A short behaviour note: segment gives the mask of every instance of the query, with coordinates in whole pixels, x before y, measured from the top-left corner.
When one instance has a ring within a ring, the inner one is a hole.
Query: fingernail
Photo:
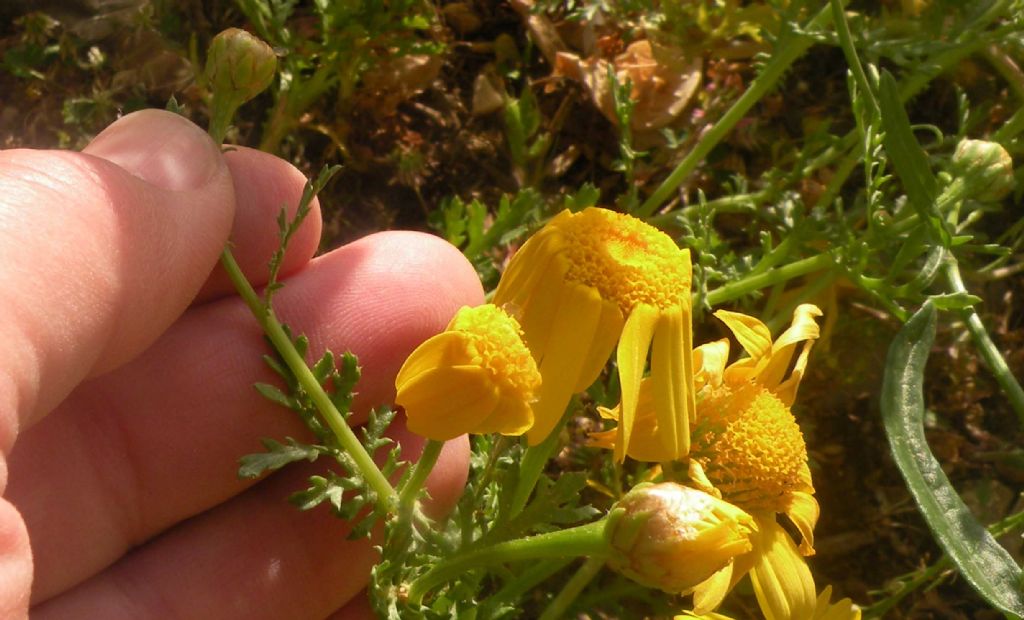
[[[103,131],[84,149],[86,153],[109,160],[136,176],[161,188],[172,191],[181,191],[202,187],[223,163],[219,148],[204,131],[184,117],[162,110],[145,110],[129,114],[117,120]]]

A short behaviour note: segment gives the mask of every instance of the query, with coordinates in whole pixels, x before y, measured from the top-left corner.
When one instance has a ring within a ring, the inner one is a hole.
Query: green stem
[[[873,89],[861,64],[855,48],[842,4],[841,0],[830,0],[830,5],[834,26],[839,42],[847,61],[848,66],[856,83],[870,106],[872,115],[878,111],[879,107]]]
[[[833,263],[832,257],[826,253],[799,260],[763,273],[745,277],[741,279],[724,285],[708,293],[706,298],[708,305],[715,306],[742,297],[754,291],[818,271],[830,268]]]
[[[408,600],[413,605],[421,604],[424,597],[431,589],[451,580],[457,579],[459,575],[477,568],[508,562],[536,559],[550,559],[580,556],[606,557],[609,552],[605,529],[610,529],[621,516],[621,512],[612,512],[604,519],[585,525],[505,542],[472,550],[464,554],[441,561],[409,585]]]
[[[726,137],[733,128],[745,115],[751,107],[771,91],[782,76],[795,60],[804,54],[814,42],[814,38],[804,35],[795,37],[776,50],[762,72],[717,123],[713,124],[692,149],[661,184],[641,205],[633,215],[643,218],[651,216],[689,176],[719,142]],[[828,7],[824,7],[804,28],[804,30],[818,29],[827,24],[832,17]]]
[[[984,360],[992,372],[997,382],[1003,390],[1020,423],[1024,425],[1024,390],[1011,372],[1002,355],[990,337],[977,312],[973,307],[963,308],[959,313],[964,320],[978,350]],[[963,282],[957,261],[951,254],[947,259],[944,268],[944,273],[951,289],[956,293],[967,294],[968,292]]]
[[[539,616],[538,620],[555,620],[566,617],[565,613],[570,606],[584,589],[602,569],[605,563],[604,557],[589,557],[545,609],[543,613]]]
[[[399,497],[399,515],[411,515],[417,499],[426,480],[433,468],[444,446],[444,441],[428,440],[424,446],[420,456],[413,468],[410,478],[402,488]]]
[[[381,509],[392,512],[397,502],[397,494],[331,400],[291,341],[270,307],[265,305],[244,275],[229,248],[225,247],[221,255],[221,263],[235,287],[260,324],[263,330],[300,384],[310,397],[335,435],[339,444],[352,458],[369,485],[376,492]]]
[[[564,428],[565,416],[572,409],[568,407],[560,422],[543,442],[535,446],[530,446],[526,448],[520,461],[519,472],[507,515],[500,515],[501,520],[514,518],[524,509],[531,494],[536,486],[538,480],[543,471],[544,467],[558,446],[559,438],[559,429]]]

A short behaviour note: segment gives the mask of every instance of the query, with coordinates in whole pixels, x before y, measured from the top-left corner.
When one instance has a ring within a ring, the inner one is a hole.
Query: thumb
[[[0,455],[8,453],[19,427],[27,426],[53,408],[82,380],[120,365],[146,348],[183,312],[214,266],[230,231],[235,206],[231,179],[220,150],[200,128],[176,114],[151,110],[125,116],[106,129],[82,153],[24,150],[0,151],[0,306],[5,312],[0,327]]]

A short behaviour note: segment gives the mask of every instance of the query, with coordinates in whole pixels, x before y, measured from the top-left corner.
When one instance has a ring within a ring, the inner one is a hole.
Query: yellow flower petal
[[[771,355],[768,361],[758,374],[757,381],[769,389],[775,390],[779,387],[790,365],[796,346],[802,342],[815,340],[819,335],[819,328],[816,322],[815,318],[821,315],[820,309],[811,304],[802,304],[795,309],[791,326],[779,337],[772,347]],[[793,369],[797,380],[791,387],[787,386],[787,392],[791,391],[791,395],[795,399],[796,387],[806,365],[807,355],[811,346],[809,342],[804,347],[801,355],[802,363],[799,369]]]
[[[513,303],[521,307],[537,288],[536,283],[540,277],[550,272],[553,261],[558,260],[558,248],[563,242],[552,225],[568,216],[567,212],[563,212],[551,220],[548,225],[533,235],[516,253],[516,260],[510,261],[502,275],[492,300],[495,305],[502,306],[507,303]]]
[[[735,560],[696,587],[693,598],[693,612],[701,617],[713,617],[718,614],[709,614],[721,604],[733,585],[732,579],[735,567]]]
[[[529,403],[518,399],[501,399],[489,415],[478,421],[475,425],[474,434],[496,433],[517,436],[526,432],[534,425],[534,413]]]
[[[551,327],[551,337],[547,351],[540,363],[540,373],[543,378],[537,400],[533,407],[535,421],[527,436],[530,445],[537,445],[547,438],[561,418],[578,382],[582,380],[581,373],[602,314],[603,305],[594,288],[578,285],[563,286],[560,303],[553,316],[547,319]],[[588,378],[590,383],[597,376]]]
[[[508,308],[519,320],[524,333],[524,339],[535,359],[540,364],[550,347],[551,339],[558,335],[554,331],[552,318],[563,303],[564,287],[564,274],[566,267],[560,260],[549,260],[540,265],[540,275],[532,288],[520,290],[518,295],[507,299],[496,294],[492,301],[497,305]],[[542,255],[538,258],[542,260],[547,256]]]
[[[629,442],[625,449],[627,455],[637,460],[647,462],[665,462],[673,460],[660,438],[661,433],[655,411],[654,402],[654,392],[650,378],[641,381],[638,399],[637,412]],[[617,427],[611,430],[589,433],[588,445],[605,448],[615,448],[618,444],[620,431]],[[598,407],[599,415],[606,419],[619,420],[621,415],[621,404],[613,409]]]
[[[728,359],[730,347],[727,338],[698,346],[693,353],[693,359],[695,387],[698,389],[706,384],[716,388],[721,384]]]
[[[655,328],[661,314],[651,305],[641,304],[635,307],[627,319],[617,349],[617,359],[622,395],[622,405],[619,428],[619,439],[616,443],[615,457],[618,461],[623,462],[636,418],[639,390]]]
[[[816,602],[814,582],[808,566],[787,533],[776,522],[772,513],[755,516],[759,527],[757,534],[753,537],[755,562],[751,572],[751,578],[759,605],[767,620],[807,620],[814,613]]]
[[[446,331],[432,337],[420,345],[413,354],[408,357],[401,368],[396,378],[396,386],[412,380],[423,373],[441,366],[456,366],[472,364],[473,354],[468,350],[466,338],[460,334]]]
[[[827,585],[823,592],[818,596],[814,613],[812,620],[860,620],[861,616],[861,609],[848,598],[841,599],[835,603],[830,603],[832,587]]]
[[[810,493],[797,491],[790,494],[789,504],[784,511],[800,532],[802,540],[799,546],[800,552],[806,556],[814,555],[814,535],[813,531],[820,513],[819,503]]]
[[[693,388],[692,339],[690,332],[690,316],[681,310],[664,313],[654,332],[651,359],[651,373],[650,380],[654,393],[654,403],[660,439],[670,460],[680,460],[688,456],[690,444],[690,423],[695,419],[695,404]]]
[[[437,367],[424,372],[401,385],[395,401],[405,409],[408,427],[413,432],[429,439],[445,442],[473,430],[478,420],[490,414],[499,401],[500,391],[484,368],[476,366]]]
[[[740,313],[723,310],[718,310],[713,314],[726,325],[734,335],[739,343],[755,363],[765,357],[770,355],[772,351],[772,342],[770,330],[764,323],[754,317]]]
[[[579,392],[585,390],[599,377],[601,372],[605,367],[623,329],[624,321],[621,311],[616,303],[606,300],[601,301],[602,307],[600,317],[589,350],[585,356],[579,379],[573,391]]]

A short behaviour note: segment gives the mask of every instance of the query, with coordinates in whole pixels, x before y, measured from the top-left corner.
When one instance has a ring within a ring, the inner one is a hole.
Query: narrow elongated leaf
[[[908,116],[900,98],[898,85],[890,72],[882,71],[879,83],[879,102],[884,133],[883,144],[893,167],[903,185],[910,203],[922,218],[927,221],[944,246],[948,247],[952,244],[950,234],[942,224],[941,217],[936,208],[935,203],[938,192],[938,182],[930,166],[927,155],[915,138]]]
[[[897,465],[921,512],[938,542],[970,585],[990,604],[1005,613],[1018,618],[1024,616],[1024,596],[1021,591],[1021,570],[1009,555],[974,517],[950,483],[926,442],[923,424],[924,411],[923,382],[925,365],[935,334],[936,312],[933,303],[927,302],[903,327],[889,349],[883,383],[881,406],[885,430]]]

